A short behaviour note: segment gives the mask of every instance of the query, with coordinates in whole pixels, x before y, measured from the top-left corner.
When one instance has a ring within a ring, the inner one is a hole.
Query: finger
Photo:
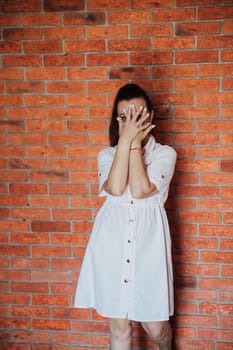
[[[155,128],[156,125],[153,124],[152,126],[149,122],[149,124],[143,131],[145,137],[151,130]]]

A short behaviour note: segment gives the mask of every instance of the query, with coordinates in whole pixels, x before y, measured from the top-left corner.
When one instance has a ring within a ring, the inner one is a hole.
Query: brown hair
[[[150,100],[147,94],[141,87],[136,84],[126,84],[118,90],[118,91],[115,98],[112,110],[112,114],[109,129],[109,136],[110,146],[114,146],[118,144],[119,136],[119,127],[117,119],[116,119],[118,114],[117,111],[118,104],[119,102],[124,100],[128,101],[135,98],[143,98],[146,102],[147,108],[149,113],[151,113],[152,109],[152,105]]]

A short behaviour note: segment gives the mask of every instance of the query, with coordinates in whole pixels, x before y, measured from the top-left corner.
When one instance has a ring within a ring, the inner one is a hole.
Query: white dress
[[[74,306],[80,308],[93,308],[103,316],[113,318],[126,318],[136,321],[157,321],[168,320],[174,309],[173,292],[173,279],[171,255],[171,243],[168,223],[164,205],[168,195],[169,185],[173,175],[176,159],[176,152],[170,146],[162,145],[156,142],[152,135],[143,150],[144,161],[150,181],[154,183],[159,191],[156,195],[143,199],[133,199],[128,186],[122,196],[111,196],[101,188],[107,178],[117,147],[110,147],[100,152],[98,158],[98,168],[100,196],[106,196],[106,200],[97,215],[86,251],[79,277]]]

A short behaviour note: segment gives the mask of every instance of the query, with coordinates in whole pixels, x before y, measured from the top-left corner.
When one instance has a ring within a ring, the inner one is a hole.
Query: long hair
[[[136,84],[126,84],[119,89],[116,95],[113,106],[111,119],[109,127],[109,136],[110,146],[114,146],[118,144],[119,136],[119,127],[117,119],[117,115],[118,115],[117,111],[118,103],[124,100],[128,101],[135,98],[142,98],[145,100],[148,112],[151,113],[152,109],[152,105],[150,100],[148,96],[144,90],[139,86]]]

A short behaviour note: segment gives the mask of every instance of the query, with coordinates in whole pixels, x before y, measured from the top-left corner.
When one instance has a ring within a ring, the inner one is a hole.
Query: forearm
[[[130,143],[129,143],[125,141],[119,141],[119,142],[113,162],[110,170],[108,178],[105,182],[104,185],[104,189],[109,193],[116,196],[121,195],[124,191],[126,187],[128,180],[129,157],[130,147]]]
[[[129,168],[129,184],[131,193],[134,198],[145,198],[154,194],[158,192],[155,185],[151,183],[146,171],[141,148],[138,146],[131,146],[132,150],[130,151]]]

